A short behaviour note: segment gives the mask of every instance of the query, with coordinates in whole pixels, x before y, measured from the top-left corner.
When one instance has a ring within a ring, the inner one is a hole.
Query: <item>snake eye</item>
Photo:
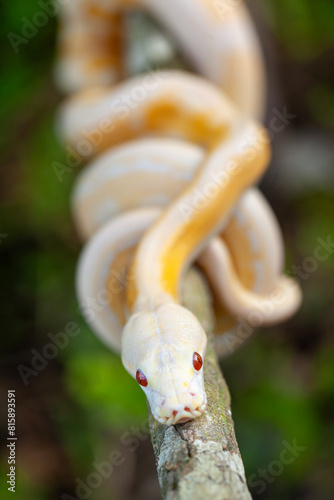
[[[193,357],[193,365],[195,369],[195,370],[199,371],[202,368],[203,362],[201,355],[196,352],[194,352]]]
[[[144,387],[146,387],[148,384],[147,378],[146,377],[143,372],[142,372],[139,368],[136,373],[136,379],[139,384]]]

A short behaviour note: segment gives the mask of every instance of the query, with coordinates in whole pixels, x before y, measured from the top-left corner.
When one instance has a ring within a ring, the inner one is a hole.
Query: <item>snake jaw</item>
[[[142,387],[147,397],[154,418],[164,425],[173,425],[191,420],[197,418],[202,414],[206,407],[207,402],[207,398],[204,387],[203,372],[195,375],[186,390],[179,389],[184,385],[181,380],[175,380],[168,379],[158,391],[149,386],[144,388]],[[166,380],[168,376],[161,376]]]
[[[145,390],[154,418],[164,425],[173,425],[186,422],[193,419],[200,417],[206,407],[207,402],[207,398],[204,387],[203,372],[195,375],[188,388],[181,393],[177,391],[181,384],[177,385],[174,380],[169,380],[161,389],[159,393],[149,388]]]
[[[190,408],[186,406],[177,411],[177,410],[172,411],[172,413],[168,416],[158,416],[155,411],[153,414],[154,418],[163,424],[168,426],[173,425],[184,423],[199,417],[202,414],[206,407],[206,394],[203,403],[195,408]]]

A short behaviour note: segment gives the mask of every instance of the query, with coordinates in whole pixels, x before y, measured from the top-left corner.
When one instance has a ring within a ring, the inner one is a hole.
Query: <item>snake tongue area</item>
[[[178,411],[174,410],[170,416],[162,417],[154,417],[160,422],[166,425],[174,425],[178,424],[185,423],[201,415],[205,408],[206,402],[196,409],[192,409],[186,406],[182,409]]]
[[[192,420],[188,418],[183,418],[181,419],[176,423],[184,423],[190,421],[188,420]]]

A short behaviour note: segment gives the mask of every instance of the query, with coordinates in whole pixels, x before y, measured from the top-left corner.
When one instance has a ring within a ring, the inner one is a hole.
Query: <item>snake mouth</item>
[[[163,417],[159,417],[155,416],[156,419],[161,423],[165,425],[173,425],[185,423],[196,418],[200,416],[206,407],[206,402],[195,409],[191,409],[188,407],[184,407],[181,411],[174,410],[171,415]]]
[[[182,418],[177,422],[178,424],[187,422],[191,420],[190,418],[185,417],[183,418]]]

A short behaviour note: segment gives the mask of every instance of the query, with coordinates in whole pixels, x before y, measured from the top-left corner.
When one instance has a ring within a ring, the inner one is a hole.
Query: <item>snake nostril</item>
[[[191,412],[190,408],[186,407],[184,407],[184,410],[191,413]]]
[[[176,411],[177,410],[173,411],[173,415],[175,418],[178,412]]]
[[[190,392],[190,395],[194,397],[195,395],[195,393]]]

